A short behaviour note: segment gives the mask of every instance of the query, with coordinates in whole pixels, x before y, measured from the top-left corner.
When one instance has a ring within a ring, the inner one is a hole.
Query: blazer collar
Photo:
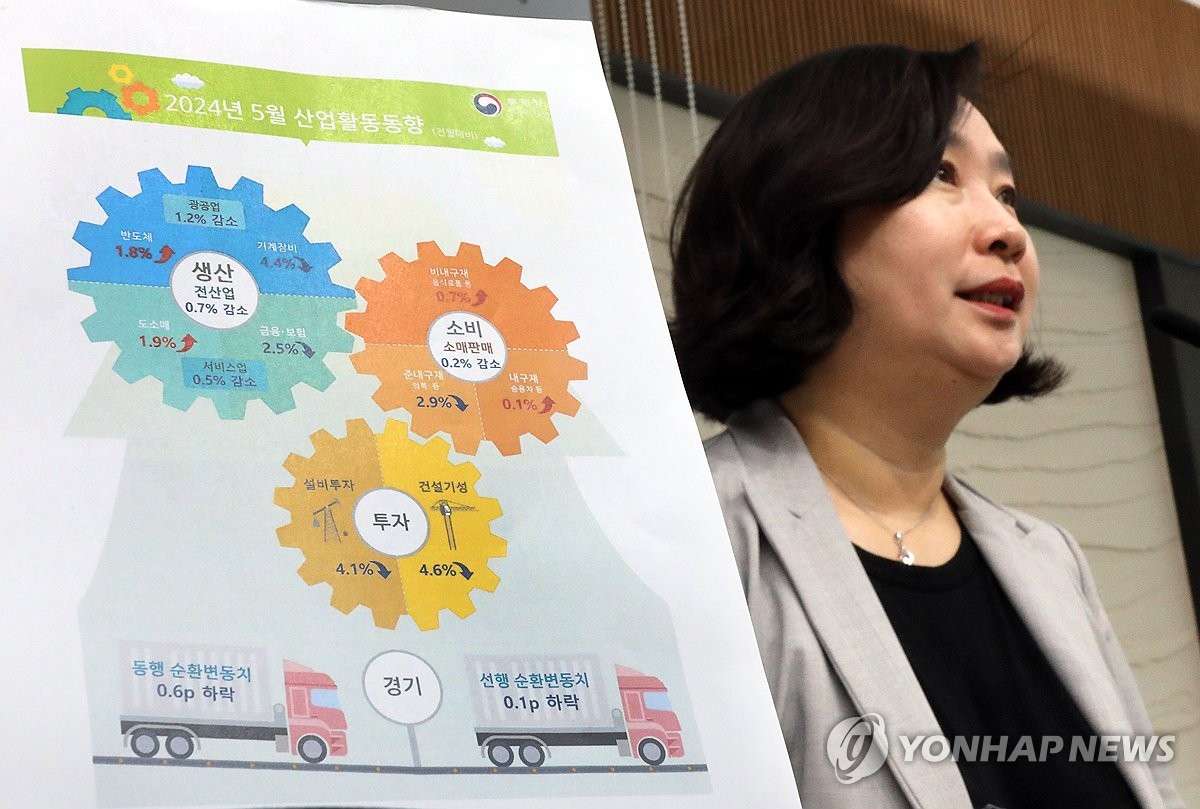
[[[857,709],[863,713],[878,713],[888,729],[888,765],[910,801],[916,806],[960,809],[971,804],[957,767],[928,763],[917,756],[906,762],[897,735],[939,734],[939,726],[871,584],[838,517],[814,463],[796,429],[774,401],[759,401],[729,421],[729,426],[746,465],[749,501],[765,536],[784,565],[829,660]]]
[[[918,755],[906,762],[896,736],[940,733],[938,723],[835,510],[819,472],[796,429],[776,402],[763,400],[736,414],[728,423],[745,463],[750,504],[765,535],[783,564],[830,661],[858,710],[881,714],[889,731],[888,765],[913,804],[925,807],[959,807],[971,804],[957,767],[924,762]],[[946,480],[946,492],[1011,602],[1082,712],[1098,734],[1134,732],[1096,642],[1089,616],[1076,605],[1084,602],[1079,568],[1063,564],[1066,539],[1052,525],[1004,509],[952,476]],[[1146,769],[1120,763],[1121,768],[1145,806],[1154,805],[1155,788]],[[1077,606],[1064,609],[1065,600]]]
[[[1078,606],[1088,603],[1083,591],[1084,573],[1061,530],[1048,523],[1006,510],[954,477],[947,478],[947,493],[957,506],[959,516],[1020,617],[1086,719],[1097,734],[1129,735],[1136,732],[1096,639],[1098,631],[1111,631],[1092,622],[1098,617]],[[1162,799],[1147,768],[1120,760],[1116,762],[1144,806],[1158,805]]]

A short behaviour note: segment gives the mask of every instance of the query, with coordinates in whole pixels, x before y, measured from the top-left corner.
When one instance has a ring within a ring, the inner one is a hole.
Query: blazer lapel
[[[818,471],[795,428],[774,402],[759,402],[730,424],[746,465],[750,503],[766,537],[782,561],[827,656],[858,710],[881,715],[889,732],[888,765],[911,802],[916,806],[960,809],[971,804],[956,766],[926,762],[918,755],[906,762],[897,735],[940,734],[939,726],[852,545],[841,524]]]
[[[1124,705],[1108,673],[1108,667],[1095,640],[1095,631],[1087,616],[1079,577],[1063,564],[1063,536],[1053,526],[1039,521],[1026,524],[952,477],[947,480],[947,492],[958,506],[960,518],[973,537],[995,576],[1052,667],[1096,733],[1126,735],[1133,733]],[[1144,807],[1160,805],[1159,794],[1147,769],[1119,760],[1118,765]]]

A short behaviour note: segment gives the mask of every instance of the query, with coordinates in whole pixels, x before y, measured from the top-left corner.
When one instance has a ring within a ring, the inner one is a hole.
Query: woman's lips
[[[989,282],[974,288],[957,292],[957,296],[978,307],[995,315],[1006,317],[1014,317],[1024,297],[1024,287],[1020,280],[1004,277]]]

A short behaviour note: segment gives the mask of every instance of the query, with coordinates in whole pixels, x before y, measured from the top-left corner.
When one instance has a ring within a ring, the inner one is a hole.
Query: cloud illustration
[[[187,89],[199,89],[205,86],[205,82],[198,77],[192,74],[183,73],[173,76],[172,81],[176,86]]]

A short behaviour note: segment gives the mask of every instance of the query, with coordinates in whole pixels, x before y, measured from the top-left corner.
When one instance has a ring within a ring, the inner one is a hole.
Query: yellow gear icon
[[[134,78],[134,74],[132,70],[129,66],[122,64],[114,64],[109,67],[108,76],[116,83],[126,85],[130,84]]]
[[[363,278],[355,288],[367,303],[366,310],[346,314],[345,329],[364,338],[366,348],[350,357],[358,372],[377,376],[381,383],[373,398],[386,411],[403,408],[411,414],[412,433],[425,437],[443,431],[450,435],[457,452],[474,455],[481,441],[490,441],[505,456],[521,452],[521,436],[531,434],[546,444],[559,434],[551,419],[555,415],[575,416],[581,404],[568,391],[568,382],[587,379],[587,364],[568,354],[568,345],[579,337],[573,322],[557,320],[550,312],[558,300],[546,286],[531,289],[521,282],[522,267],[508,257],[488,265],[479,246],[462,242],[457,254],[447,255],[433,242],[418,243],[416,261],[407,261],[393,253],[379,259],[386,276],[380,281]]]
[[[440,611],[445,608],[464,619],[476,610],[469,594],[473,588],[493,592],[500,580],[487,566],[490,559],[506,556],[507,541],[491,533],[490,522],[503,514],[497,500],[477,494],[478,471],[471,463],[451,463],[447,441],[435,438],[421,445],[409,437],[406,424],[388,419],[382,433],[374,433],[363,419],[347,421],[346,437],[338,439],[323,429],[310,436],[315,452],[308,457],[291,454],[283,465],[295,477],[293,486],[276,488],[274,502],[291,513],[292,521],[276,531],[281,545],[300,549],[306,557],[298,572],[309,585],[324,583],[332,588],[331,606],[347,614],[361,604],[371,610],[377,627],[394,629],[406,613],[421,630],[437,629]]]

